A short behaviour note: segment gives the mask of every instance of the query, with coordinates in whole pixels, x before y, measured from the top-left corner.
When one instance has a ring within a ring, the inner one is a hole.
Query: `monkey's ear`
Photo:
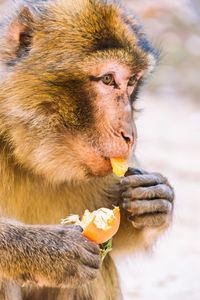
[[[10,25],[8,29],[7,36],[7,41],[10,52],[12,59],[15,59],[23,56],[29,51],[29,47],[31,43],[31,34],[33,29],[32,24],[33,26],[34,17],[29,8],[25,6],[15,18]]]

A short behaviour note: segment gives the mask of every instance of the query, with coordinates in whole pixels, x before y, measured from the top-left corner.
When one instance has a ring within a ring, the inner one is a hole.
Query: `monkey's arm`
[[[167,229],[170,224],[172,219],[173,207],[174,193],[172,188],[165,177],[158,173],[149,173],[133,168],[129,168],[127,175],[127,177],[121,180],[121,195],[120,199],[121,211],[121,226],[115,238],[114,243],[117,248],[124,249],[133,251],[133,248],[137,249],[150,247],[160,234]]]
[[[42,285],[54,287],[72,287],[77,286],[95,278],[98,274],[98,269],[101,264],[100,251],[98,246],[83,236],[81,232],[83,230],[78,226],[31,226],[15,223],[9,220],[1,219],[0,222],[0,270],[3,277],[13,279],[22,282],[30,281]]]

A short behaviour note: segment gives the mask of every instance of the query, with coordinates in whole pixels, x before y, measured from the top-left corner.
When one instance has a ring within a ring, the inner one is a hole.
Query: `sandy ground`
[[[152,98],[148,95],[143,94],[141,105],[144,109],[143,113],[139,117],[137,122],[140,140],[139,138],[137,149],[138,158],[142,161],[147,170],[154,170],[159,171],[168,176],[175,189],[176,197],[174,222],[172,226],[165,235],[161,237],[151,254],[139,254],[119,262],[119,267],[122,283],[124,298],[126,300],[136,299],[141,300],[155,300],[160,299],[165,300],[200,300],[200,294],[200,201],[199,197],[200,193],[200,175],[199,171],[200,163],[200,141],[199,137],[200,127],[200,108],[188,99],[160,99]]]

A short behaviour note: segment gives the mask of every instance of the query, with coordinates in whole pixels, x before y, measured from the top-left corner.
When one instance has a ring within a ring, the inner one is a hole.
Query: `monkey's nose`
[[[129,148],[131,148],[133,146],[134,142],[134,134],[133,130],[131,134],[126,132],[126,133],[122,131],[121,130],[121,135],[122,137],[125,141]]]
[[[127,135],[127,133],[125,136],[124,132],[121,132],[121,135],[128,145],[129,144],[130,144],[133,139],[133,137]]]

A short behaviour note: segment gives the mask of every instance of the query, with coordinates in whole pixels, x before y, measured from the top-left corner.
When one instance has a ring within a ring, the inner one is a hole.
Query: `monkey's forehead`
[[[40,32],[40,37],[44,36],[44,39],[47,44],[53,42],[56,47],[71,54],[71,56],[76,55],[96,53],[98,57],[102,57],[105,51],[114,58],[122,59],[128,63],[135,62],[137,58],[141,58],[143,61],[148,58],[148,54],[155,57],[156,53],[149,43],[135,18],[127,14],[125,10],[108,0],[77,0],[73,1],[59,0],[55,0],[53,1],[47,1],[44,5],[46,12],[45,14],[41,9],[41,17],[37,28]]]
[[[142,70],[146,70],[147,72],[146,74],[152,71],[156,63],[156,61],[154,57],[151,53],[146,53],[140,49],[136,48],[134,51],[130,51],[123,49],[113,49],[98,51],[93,52],[86,56],[79,64],[80,67],[84,70],[99,64],[109,65],[110,64],[121,64],[129,67],[129,68],[132,73],[137,73],[137,72]]]

